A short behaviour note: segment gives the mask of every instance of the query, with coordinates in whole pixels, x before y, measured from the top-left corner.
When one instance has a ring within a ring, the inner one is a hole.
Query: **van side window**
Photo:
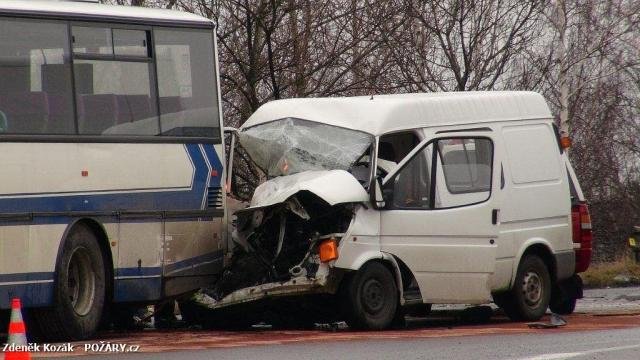
[[[378,157],[383,160],[390,161],[397,163],[401,160],[419,144],[420,140],[414,131],[404,131],[385,135],[380,138],[380,145],[378,153]]]
[[[393,182],[393,207],[400,209],[429,209],[430,205],[431,171],[430,173],[429,165],[433,151],[433,144],[429,144],[406,163],[396,176]]]
[[[440,159],[442,163],[446,186],[449,192],[453,194],[457,194],[473,192],[482,192],[490,190],[492,154],[492,148],[491,141],[487,139],[445,139],[438,141],[438,147]]]
[[[493,144],[490,139],[482,137],[440,138],[429,143],[404,164],[391,181],[387,183],[384,190],[387,201],[396,209],[420,209],[425,210],[432,209],[449,208],[479,203],[487,200],[490,196],[492,184],[493,162]],[[393,190],[389,189],[392,183]]]
[[[384,175],[392,171],[396,167],[397,163],[401,160],[419,144],[420,140],[417,135],[415,130],[411,130],[384,135],[380,139],[378,149],[378,169]]]
[[[484,138],[451,138],[437,140],[438,148],[438,198],[436,202],[436,208],[445,208],[466,205],[484,201],[489,198],[491,189],[493,153],[493,146],[491,140]],[[441,185],[443,181],[445,186]]]

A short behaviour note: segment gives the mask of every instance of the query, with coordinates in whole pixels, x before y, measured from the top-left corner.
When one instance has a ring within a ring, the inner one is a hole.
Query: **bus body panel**
[[[203,144],[0,143],[0,150],[4,155],[0,160],[4,179],[0,186],[0,308],[8,308],[12,297],[20,297],[25,307],[51,306],[57,254],[68,227],[79,218],[91,218],[102,226],[107,235],[114,269],[114,302],[153,301],[163,297],[163,276],[182,278],[182,289],[189,288],[190,277],[215,275],[221,271],[224,242],[222,238],[223,208],[221,181],[222,176],[221,145]]]
[[[222,186],[224,147],[221,142],[222,116],[215,25],[210,19],[175,11],[88,4],[0,1],[0,150],[3,179],[0,183],[0,309],[8,308],[13,297],[19,297],[25,307],[68,306],[53,302],[55,292],[68,291],[55,285],[56,265],[60,263],[66,238],[77,221],[90,222],[106,260],[107,302],[151,302],[192,291],[222,271],[222,260],[226,245],[225,190]],[[85,331],[85,338],[95,331],[97,325]],[[92,309],[98,309],[102,302],[93,302]]]

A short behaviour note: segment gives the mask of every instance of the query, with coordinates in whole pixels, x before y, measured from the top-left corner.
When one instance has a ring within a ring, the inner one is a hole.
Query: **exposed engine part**
[[[301,218],[305,220],[309,220],[310,219],[310,215],[308,214],[304,208],[297,199],[296,197],[292,197],[286,203],[287,206],[289,210],[290,210]]]
[[[289,272],[292,277],[299,277],[306,276],[307,274],[306,269],[305,269],[298,265],[297,265],[292,268],[291,268]]]
[[[303,191],[290,198],[286,202],[260,209],[249,209],[236,213],[238,219],[237,244],[229,265],[214,288],[204,291],[214,299],[219,300],[236,290],[269,283],[286,282],[295,278],[314,279],[320,264],[317,247],[318,241],[332,236],[338,239],[347,229],[353,217],[354,204],[340,204],[331,206],[310,192]]]
[[[257,227],[261,225],[263,221],[264,217],[264,212],[261,210],[257,210],[253,212],[251,220],[252,220],[252,223],[251,223],[253,227]]]
[[[274,256],[274,260],[276,260],[281,252],[285,234],[286,226],[286,217],[282,214],[281,213],[280,220],[280,225],[279,229],[278,242],[276,252]]]

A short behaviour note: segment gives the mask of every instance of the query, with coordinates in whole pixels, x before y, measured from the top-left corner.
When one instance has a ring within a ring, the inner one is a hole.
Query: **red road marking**
[[[490,322],[474,325],[457,325],[440,321],[431,326],[427,320],[420,327],[398,330],[375,332],[368,332],[343,330],[334,332],[319,330],[268,330],[234,331],[186,330],[154,331],[145,331],[130,333],[102,333],[99,340],[91,342],[96,343],[102,341],[108,343],[135,345],[140,345],[140,352],[147,352],[151,353],[171,351],[242,347],[249,346],[290,344],[303,342],[408,339],[453,337],[504,334],[521,334],[528,333],[535,334],[578,331],[601,330],[640,327],[640,315],[623,315],[601,316],[576,314],[566,317],[567,326],[555,329],[529,329],[525,323],[512,323],[503,318],[493,318]],[[84,343],[75,343],[77,347],[75,353],[35,353],[34,357],[53,357],[75,355],[84,355]]]

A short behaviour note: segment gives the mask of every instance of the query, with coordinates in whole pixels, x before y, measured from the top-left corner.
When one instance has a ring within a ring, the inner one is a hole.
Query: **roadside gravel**
[[[640,313],[640,287],[627,287],[623,288],[586,289],[584,292],[584,298],[579,300],[576,307],[576,312],[582,313],[599,314],[605,315],[614,314],[621,314]]]

